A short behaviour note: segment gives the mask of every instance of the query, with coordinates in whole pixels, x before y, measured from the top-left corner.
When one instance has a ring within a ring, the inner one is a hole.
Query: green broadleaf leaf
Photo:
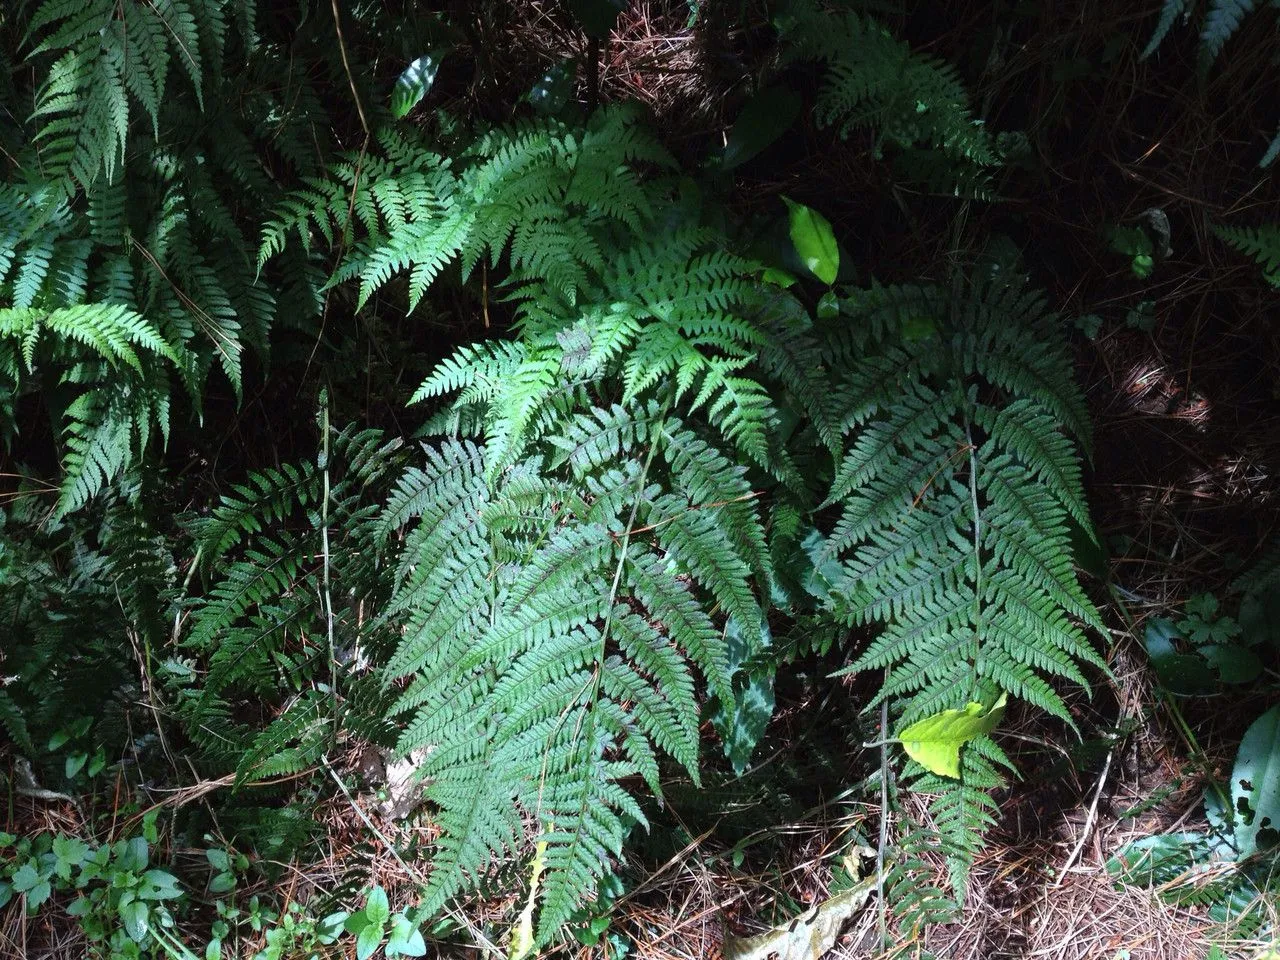
[[[1280,828],[1280,704],[1261,715],[1249,728],[1241,740],[1231,778],[1231,796],[1237,819],[1236,832],[1237,846],[1241,857],[1246,857],[1257,851],[1261,833],[1263,846],[1273,843]]]
[[[326,916],[320,920],[317,926],[317,935],[323,944],[330,944],[336,941],[341,935],[349,915],[346,911],[337,911]]]
[[[1235,644],[1210,644],[1201,648],[1200,652],[1210,664],[1217,670],[1222,681],[1229,684],[1250,683],[1262,673],[1263,665],[1257,654],[1245,647]]]
[[[618,15],[625,6],[625,0],[568,0],[568,6],[578,20],[587,36],[597,39],[607,39],[613,28]]]
[[[430,90],[437,75],[440,64],[447,53],[449,48],[441,48],[432,50],[412,61],[401,74],[396,82],[391,95],[391,111],[396,120],[405,117],[412,108],[422,100]]]
[[[215,875],[211,880],[208,888],[210,893],[218,894],[228,892],[234,889],[236,885],[236,878],[233,872],[224,872]]]
[[[566,58],[551,66],[535,84],[528,93],[528,101],[538,113],[548,116],[555,116],[566,106],[573,89],[573,81],[576,75],[577,65],[575,60]]]
[[[149,926],[149,907],[144,901],[134,900],[127,903],[122,904],[119,911],[121,920],[128,935],[134,942],[141,943],[146,936]]]
[[[52,892],[51,883],[47,880],[42,880],[27,892],[27,909],[29,915],[34,915],[44,903],[51,896]]]
[[[796,278],[784,270],[778,268],[770,267],[762,271],[761,279],[765,282],[778,286],[784,289],[788,288],[796,283]]]
[[[839,251],[830,222],[811,208],[782,197],[788,208],[790,237],[798,255],[812,273],[820,280],[828,285],[834,284],[839,268]]]
[[[724,169],[732,169],[755,157],[779,138],[791,125],[799,113],[802,103],[801,96],[789,87],[773,86],[758,92],[744,105],[727,137],[723,155]]]
[[[69,879],[72,867],[77,867],[83,862],[90,852],[88,845],[78,838],[69,837],[60,834],[53,839],[52,846],[52,851],[57,860],[55,867],[57,874],[64,880]]]
[[[357,960],[367,960],[378,948],[382,941],[383,933],[381,925],[373,924],[368,924],[359,933],[356,944],[356,952]]]
[[[84,753],[76,753],[68,756],[64,762],[64,772],[67,779],[73,779],[84,767],[88,759],[88,755]]]
[[[715,719],[715,725],[720,733],[725,754],[738,776],[745,772],[751,757],[773,714],[775,706],[774,670],[766,668],[758,668],[734,679],[732,704],[721,703]]]
[[[143,837],[134,837],[126,841],[121,841],[114,845],[118,868],[122,871],[140,873],[145,870],[149,862],[149,846],[147,840]]]
[[[72,735],[71,731],[65,728],[54,733],[50,738],[47,744],[48,751],[54,751],[60,748],[68,742]]]
[[[950,709],[913,723],[899,733],[899,738],[909,756],[934,773],[955,778],[960,776],[959,755],[962,744],[995,729],[1003,715],[1008,696],[1003,694],[989,710],[979,703],[969,702],[963,710]]]
[[[14,889],[20,893],[25,893],[33,889],[41,880],[40,875],[33,863],[29,862],[24,864],[15,871],[11,878]]]
[[[343,924],[344,929],[349,933],[359,935],[364,929],[370,925],[370,920],[365,910],[360,910],[345,917]]]
[[[181,886],[177,878],[167,871],[156,869],[151,869],[144,874],[143,878],[151,887],[148,896],[152,899],[168,899],[181,897],[183,893]]]
[[[418,957],[425,955],[426,949],[425,942],[421,934],[409,919],[403,915],[396,918],[393,924],[385,951],[388,957],[397,956],[405,956]]]
[[[1107,873],[1118,883],[1152,886],[1167,882],[1186,873],[1207,854],[1208,847],[1205,835],[1198,832],[1182,832],[1143,837],[1127,845],[1106,863]]]
[[[370,892],[364,910],[365,914],[370,924],[382,929],[390,915],[388,896],[382,886],[374,886]]]
[[[1179,695],[1196,695],[1212,692],[1213,686],[1209,672],[1205,668],[1205,661],[1199,657],[1178,653],[1172,641],[1181,635],[1171,620],[1157,618],[1149,622],[1144,632],[1144,644],[1162,686],[1171,693]]]

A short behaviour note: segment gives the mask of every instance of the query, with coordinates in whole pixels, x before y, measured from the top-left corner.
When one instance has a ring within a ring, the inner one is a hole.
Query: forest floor
[[[1071,4],[1073,22],[1055,32],[1052,23],[980,92],[1002,130],[1047,109],[1077,121],[1064,124],[1054,178],[1041,192],[973,216],[1018,216],[1009,233],[1027,237],[1029,267],[1063,310],[1102,318],[1096,337],[1079,336],[1077,366],[1095,421],[1088,491],[1109,558],[1109,584],[1097,578],[1090,585],[1112,628],[1105,651],[1112,674],[1071,701],[1084,741],[1028,711],[1012,711],[1007,730],[1022,777],[1000,796],[1000,821],[970,877],[962,921],[929,928],[927,945],[937,956],[962,960],[1044,957],[1053,960],[1177,960],[1200,958],[1221,935],[1201,906],[1171,906],[1154,891],[1116,887],[1106,862],[1132,838],[1203,825],[1202,791],[1207,777],[1226,775],[1243,731],[1267,704],[1219,697],[1180,701],[1178,718],[1154,686],[1140,635],[1148,618],[1171,615],[1195,592],[1222,592],[1264,539],[1280,531],[1280,325],[1253,279],[1256,268],[1212,245],[1208,223],[1279,199],[1276,176],[1267,184],[1242,158],[1248,147],[1202,112],[1199,90],[1167,87],[1153,68],[1111,69],[1049,94],[1028,78],[1049,76],[1058,43],[1099,50],[1116,31],[1135,32],[1149,10],[1125,20],[1095,3],[1092,19]],[[778,917],[825,901],[848,835],[876,836],[879,807],[834,795],[801,817],[773,826],[770,867],[734,862],[733,847],[691,814],[669,857],[633,864],[613,922],[639,960],[719,960],[727,937],[759,933]],[[699,64],[686,27],[637,2],[605,55],[600,91],[639,97],[678,126],[715,123],[714,97],[687,81]],[[373,795],[334,793],[320,814],[329,855],[307,866],[289,866],[281,893],[286,900],[338,885],[357,864],[392,893],[416,887],[414,870],[389,851],[430,825],[395,828],[379,819]],[[844,185],[849,202],[827,194],[825,208],[842,234],[866,223],[892,223],[857,191],[877,187],[850,156],[828,155],[797,166],[795,183],[757,183],[762,197]],[[1122,259],[1107,257],[1099,235],[1104,224],[1127,222],[1157,206],[1173,223],[1173,252],[1149,282],[1137,282]],[[895,265],[947,260],[949,229],[915,223],[910,230],[864,237],[867,273],[891,276]],[[75,831],[81,824],[74,806],[12,797],[10,821],[29,829]],[[878,914],[874,898],[842,934],[832,955],[855,960],[876,956]],[[1214,81],[1214,96],[1246,113],[1262,94],[1236,87],[1243,72],[1225,66]],[[512,902],[476,902],[465,923],[498,931],[520,908]],[[532,26],[524,36],[533,56],[551,59],[564,52]],[[0,943],[26,944],[34,934],[10,911]],[[184,805],[226,785],[218,782],[191,786],[166,802]],[[608,937],[580,954],[617,956]],[[998,114],[1020,85],[1031,101]],[[664,819],[682,822],[680,801],[671,800]],[[46,931],[50,957],[59,956],[57,932]],[[921,235],[942,239],[934,249],[914,246]],[[333,765],[355,775],[358,756]],[[1253,956],[1242,941],[1226,951]],[[365,818],[391,835],[373,834]],[[963,4],[949,15],[964,23]],[[1169,56],[1195,57],[1171,46]]]

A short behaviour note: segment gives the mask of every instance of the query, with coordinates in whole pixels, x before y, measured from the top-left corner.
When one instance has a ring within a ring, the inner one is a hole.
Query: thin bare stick
[[[1053,885],[1054,888],[1060,887],[1066,876],[1080,855],[1083,847],[1091,834],[1094,825],[1096,821],[1101,794],[1104,788],[1112,761],[1115,754],[1115,744],[1107,754],[1105,763],[1095,789],[1090,808],[1079,838],[1073,850],[1061,869]]]
[[[370,131],[352,73],[350,66],[340,21],[340,14],[337,0],[331,0],[331,4],[342,61],[364,133],[368,138]]]

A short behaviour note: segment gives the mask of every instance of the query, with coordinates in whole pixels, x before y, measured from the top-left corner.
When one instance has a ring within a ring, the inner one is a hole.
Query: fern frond
[[[331,733],[332,721],[332,699],[316,691],[308,691],[270,724],[255,738],[251,747],[244,755],[236,769],[236,785],[296,773],[317,762],[322,755]]]
[[[815,59],[826,62],[828,72],[814,111],[821,124],[836,127],[843,137],[858,127],[872,127],[876,133],[876,154],[886,141],[907,149],[922,143],[964,163],[990,167],[998,161],[987,131],[973,117],[968,95],[951,66],[915,52],[874,20],[852,14],[830,14],[815,7],[800,7],[791,18],[794,22],[785,37],[784,62]]]
[[[850,434],[827,501],[843,510],[815,563],[843,560],[827,601],[834,616],[851,625],[879,625],[880,631],[843,672],[883,669],[886,677],[873,702],[893,701],[904,725],[972,700],[991,700],[1001,691],[1072,722],[1052,679],[1060,678],[1087,687],[1084,666],[1107,669],[1082,629],[1105,630],[1101,618],[1075,577],[1067,518],[1089,529],[1076,450],[1068,435],[1088,426],[1079,392],[1071,382],[1064,338],[1035,295],[1015,284],[991,284],[970,289],[874,288],[851,295],[841,306],[870,327],[855,342],[836,346],[866,356],[843,384],[844,423]],[[924,775],[912,789],[938,795],[929,807],[936,823],[927,831],[949,863],[956,898],[995,807],[986,792],[1000,781],[995,766],[1008,766],[995,744],[986,740],[967,754],[961,783]],[[946,897],[903,893],[926,920],[945,910]],[[888,882],[891,888],[921,871],[908,861]]]
[[[1159,19],[1151,37],[1141,55],[1141,59],[1147,59],[1157,50],[1179,17],[1186,19],[1189,15],[1191,5],[1189,0],[1164,0],[1161,10]]]
[[[1280,225],[1270,224],[1254,228],[1236,228],[1218,225],[1214,227],[1214,232],[1233,248],[1253,258],[1262,267],[1265,279],[1274,286],[1280,287]]]
[[[1246,15],[1254,9],[1256,0],[1211,0],[1201,34],[1201,58],[1205,66],[1212,63],[1230,38],[1238,30]]]

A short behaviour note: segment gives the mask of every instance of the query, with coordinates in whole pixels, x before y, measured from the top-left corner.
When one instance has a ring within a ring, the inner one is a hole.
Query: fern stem
[[[977,700],[979,692],[979,672],[978,663],[981,653],[981,637],[983,621],[982,612],[982,596],[981,515],[977,483],[978,466],[977,449],[973,441],[971,424],[966,420],[965,428],[969,451],[970,468],[969,483],[973,523],[974,581],[974,651],[971,700]]]
[[[331,575],[329,525],[330,481],[330,440],[329,403],[327,389],[322,389],[320,396],[320,412],[322,487],[321,510],[322,530],[322,586],[326,623],[327,649],[333,717],[331,736],[336,738],[338,727],[338,703],[335,646],[335,626],[331,592]]]
[[[652,434],[653,440],[649,447],[644,464],[636,482],[636,494],[621,539],[618,558],[613,575],[603,624],[600,633],[599,649],[589,689],[588,704],[595,702],[598,697],[602,681],[606,647],[613,622],[613,614],[635,522],[645,487],[645,482],[657,450],[659,438],[665,435],[664,429],[658,429]],[[665,427],[665,419],[673,403],[673,398],[669,395],[658,415],[657,421]],[[575,739],[581,735],[581,720],[590,714],[588,710],[579,715],[579,725],[575,732]],[[539,783],[545,780],[546,762],[545,757]]]
[[[877,927],[881,949],[887,945],[887,907],[884,894],[885,862],[889,828],[889,785],[890,767],[888,755],[888,699],[881,701],[880,712],[880,722],[881,782],[880,787],[881,815],[876,862],[876,885],[878,905],[878,920]],[[886,669],[885,682],[887,686],[889,670]]]

